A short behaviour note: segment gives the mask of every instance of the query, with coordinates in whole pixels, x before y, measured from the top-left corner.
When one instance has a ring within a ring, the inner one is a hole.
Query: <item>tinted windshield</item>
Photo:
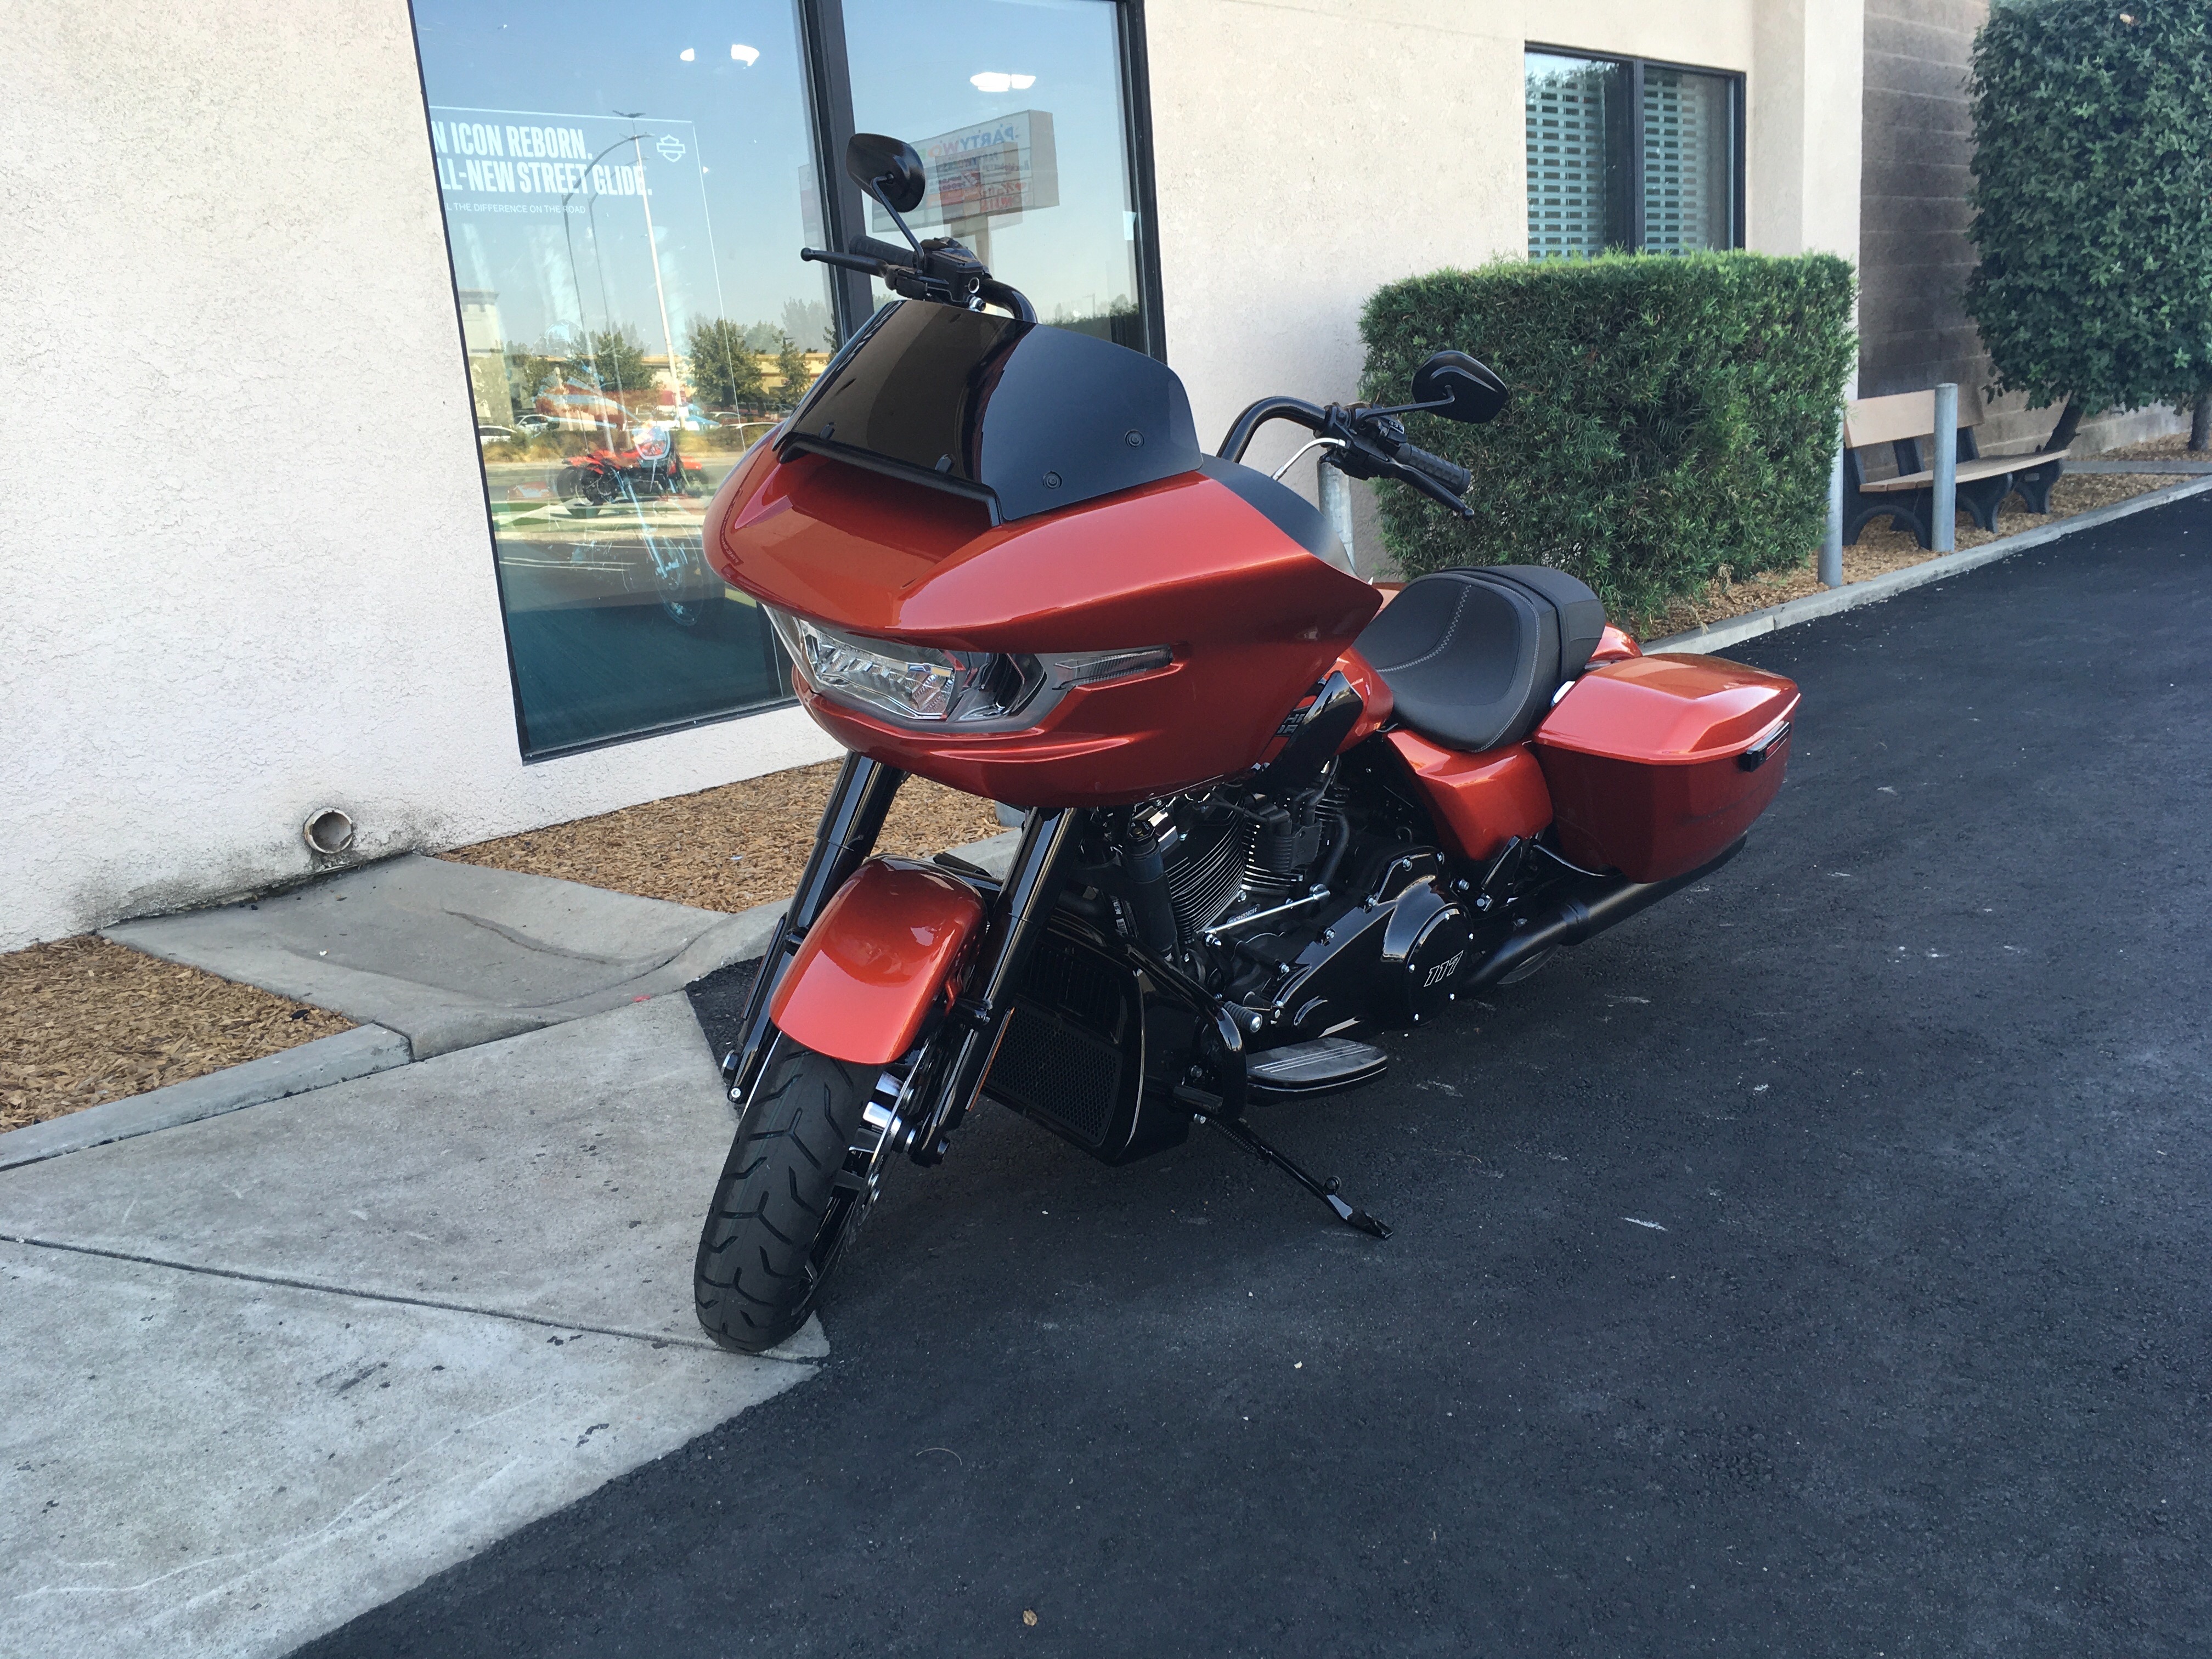
[[[1201,459],[1187,395],[1174,372],[1149,356],[1085,334],[927,302],[902,301],[879,312],[803,402],[780,446],[827,454],[987,500],[997,520],[1020,519],[1194,471]]]

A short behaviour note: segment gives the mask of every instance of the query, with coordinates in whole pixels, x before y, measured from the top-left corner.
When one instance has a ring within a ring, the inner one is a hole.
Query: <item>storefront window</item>
[[[739,453],[802,394],[835,345],[822,268],[799,262],[812,179],[805,78],[789,5],[734,0],[655,6],[617,15],[579,0],[417,0],[417,28],[484,471],[524,751],[536,757],[736,712],[788,696],[769,629],[751,603],[726,591],[704,562],[702,528],[705,502]]]
[[[915,228],[970,240],[1051,320],[1146,349],[1118,11],[1113,0],[658,0],[615,10],[583,0],[415,0],[416,25],[482,457],[524,754],[533,758],[747,711],[789,696],[779,648],[757,606],[716,580],[703,557],[703,508],[738,456],[801,398],[838,343],[837,312],[856,323],[869,303],[865,282],[841,290],[798,250],[864,223],[854,192],[821,167],[856,126],[912,138],[928,157],[933,188]],[[865,228],[896,236],[878,207]]]
[[[1526,55],[1526,131],[1530,258],[1588,256],[1614,249],[1672,252],[1740,246],[1740,81],[1735,76],[1631,60],[1621,61],[1533,50]]]
[[[1027,295],[1042,320],[1146,349],[1139,300],[1138,222],[1127,146],[1116,7],[1104,0],[845,0],[843,13],[855,126],[909,139],[924,155],[931,191],[910,221],[918,234],[950,234],[975,249],[996,274]],[[896,238],[887,215],[869,204],[870,234]]]

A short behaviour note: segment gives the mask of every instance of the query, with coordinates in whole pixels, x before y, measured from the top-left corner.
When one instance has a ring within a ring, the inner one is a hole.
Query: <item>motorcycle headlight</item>
[[[1129,677],[1165,666],[1173,659],[1169,647],[1040,655],[949,651],[848,634],[791,612],[763,605],[780,637],[805,681],[818,694],[879,714],[896,724],[928,729],[952,726],[972,731],[1010,730],[1033,725],[1072,687]]]

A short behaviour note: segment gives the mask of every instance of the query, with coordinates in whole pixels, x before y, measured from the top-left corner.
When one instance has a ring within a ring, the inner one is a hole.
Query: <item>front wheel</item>
[[[721,1347],[757,1354],[786,1340],[801,1327],[865,1213],[865,1189],[838,1179],[860,1128],[875,1078],[872,1070],[815,1053],[780,1035],[769,1066],[741,1120],[705,1223],[695,1266],[695,1293],[701,1325]]]

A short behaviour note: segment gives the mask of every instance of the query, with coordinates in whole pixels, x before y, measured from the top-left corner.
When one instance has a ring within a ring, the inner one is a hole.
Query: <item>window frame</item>
[[[793,0],[805,65],[821,218],[843,244],[865,233],[865,197],[843,170],[843,149],[854,127],[843,0]],[[1136,283],[1147,354],[1164,362],[1164,290],[1158,244],[1158,216],[1144,0],[1091,0],[1114,8],[1129,200],[1137,216]],[[830,272],[833,313],[841,340],[848,338],[875,310],[867,275],[827,266]]]
[[[1524,112],[1526,107],[1526,57],[1538,53],[1620,66],[1627,70],[1630,126],[1627,192],[1630,223],[1626,239],[1607,251],[1643,252],[1645,234],[1644,81],[1647,69],[1695,74],[1724,81],[1729,88],[1730,178],[1730,250],[1742,250],[1746,246],[1747,100],[1745,73],[1711,66],[1636,56],[1524,40]]]

